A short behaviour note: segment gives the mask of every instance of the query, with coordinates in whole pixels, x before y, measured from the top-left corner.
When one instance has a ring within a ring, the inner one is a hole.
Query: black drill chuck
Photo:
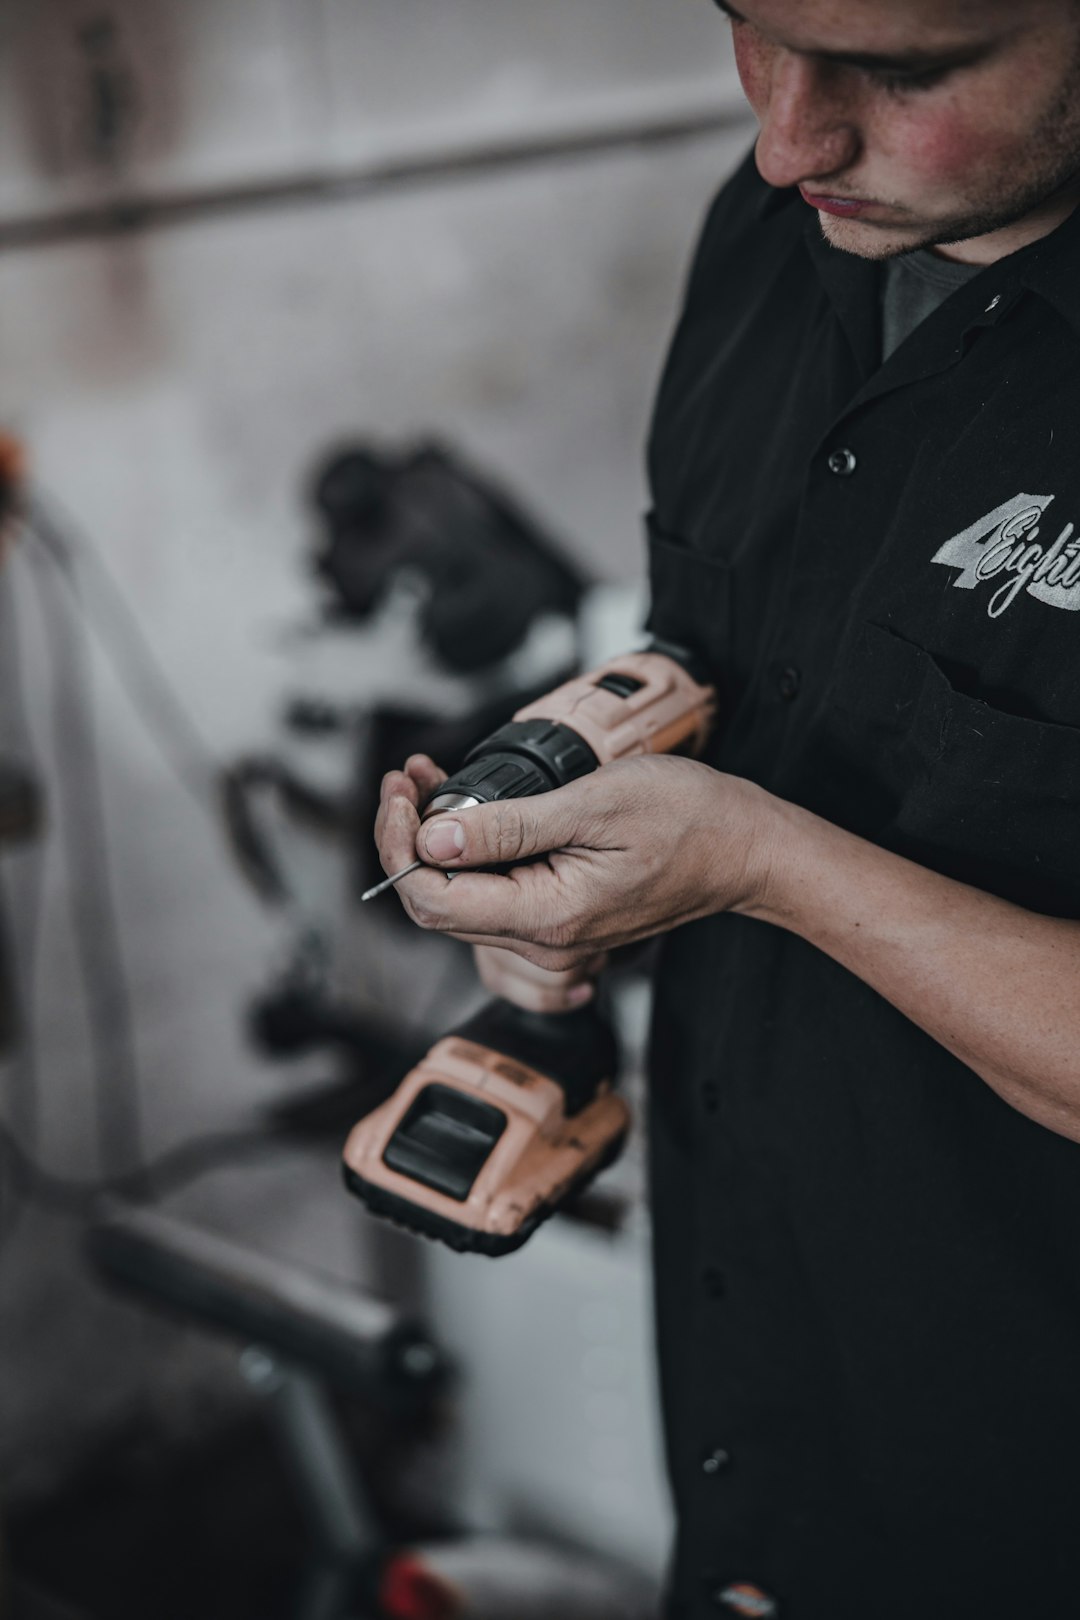
[[[443,783],[424,811],[425,818],[451,808],[462,809],[474,804],[534,796],[554,789],[596,770],[600,761],[580,735],[564,724],[540,719],[509,722],[474,749],[463,766]]]

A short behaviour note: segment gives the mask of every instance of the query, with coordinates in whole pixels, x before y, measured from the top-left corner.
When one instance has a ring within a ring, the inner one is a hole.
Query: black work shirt
[[[653,1041],[652,1138],[658,1321],[668,1452],[680,1520],[670,1615],[778,1614],[785,1620],[971,1620],[1080,1611],[1080,1146],[1031,1122],[855,976],[792,934],[725,914],[677,930],[663,943]],[[770,190],[747,162],[710,213],[658,402],[650,449],[652,628],[706,656],[725,697],[725,719],[708,760],[925,866],[1049,915],[1080,916],[1080,214],[1043,241],[979,272],[880,364],[880,268],[829,248],[799,194]],[[1007,977],[985,986],[988,1010],[1014,994]]]

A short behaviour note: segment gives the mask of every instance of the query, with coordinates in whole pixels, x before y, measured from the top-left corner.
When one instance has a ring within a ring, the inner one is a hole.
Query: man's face
[[[824,234],[837,248],[877,259],[933,244],[961,244],[949,256],[988,263],[1052,229],[1080,198],[1080,0],[738,0],[717,2],[731,16],[736,59],[745,92],[762,125],[757,147],[758,168],[773,186],[797,186],[818,212]]]

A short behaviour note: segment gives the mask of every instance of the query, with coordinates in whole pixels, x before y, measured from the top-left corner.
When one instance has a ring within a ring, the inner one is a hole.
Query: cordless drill
[[[356,1125],[344,1148],[345,1183],[372,1211],[460,1250],[499,1256],[519,1248],[546,1218],[619,1155],[629,1124],[629,1109],[615,1092],[616,1048],[613,1030],[594,1003],[565,1012],[538,1014],[497,999],[437,1043],[388,1100]],[[701,752],[713,722],[717,698],[688,653],[657,641],[647,650],[617,657],[529,705],[471,752],[462,768],[434,791],[422,817],[551,791],[618,759],[644,754]]]

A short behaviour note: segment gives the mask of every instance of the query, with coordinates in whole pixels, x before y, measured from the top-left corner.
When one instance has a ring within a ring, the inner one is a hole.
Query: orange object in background
[[[654,1620],[660,1603],[650,1581],[636,1572],[585,1551],[528,1539],[497,1536],[473,1536],[397,1551],[383,1563],[378,1579],[377,1612],[382,1620],[554,1620]]]
[[[24,446],[15,436],[0,429],[0,563],[4,558],[13,530],[12,519],[17,516],[20,508],[23,488],[27,474],[28,460]]]

